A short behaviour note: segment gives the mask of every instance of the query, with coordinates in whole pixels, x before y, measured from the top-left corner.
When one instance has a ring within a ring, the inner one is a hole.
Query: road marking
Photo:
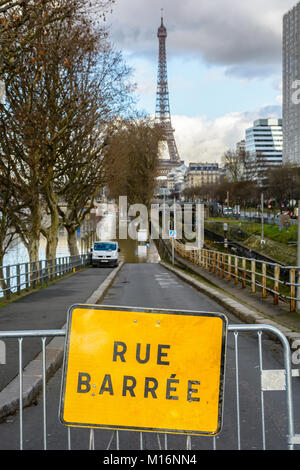
[[[162,289],[166,289],[172,287],[179,288],[183,288],[183,286],[175,279],[172,276],[168,274],[162,274],[158,275],[154,275],[155,279]]]

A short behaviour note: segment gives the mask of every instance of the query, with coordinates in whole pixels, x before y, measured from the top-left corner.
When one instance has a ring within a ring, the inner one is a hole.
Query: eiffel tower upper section
[[[174,130],[172,126],[169,99],[167,64],[166,42],[167,34],[167,30],[164,24],[162,14],[161,20],[161,24],[158,29],[159,49],[158,74],[157,87],[155,120],[164,126],[166,133],[166,139],[169,155],[169,160],[162,161],[162,166],[168,167],[170,168],[182,165],[183,163],[180,159],[174,136]]]

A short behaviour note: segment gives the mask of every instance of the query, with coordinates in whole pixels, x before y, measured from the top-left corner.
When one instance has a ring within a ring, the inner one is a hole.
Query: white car
[[[93,246],[91,250],[92,256],[92,267],[108,265],[109,266],[117,266],[118,264],[119,254],[120,250],[117,242],[111,241],[96,241]]]

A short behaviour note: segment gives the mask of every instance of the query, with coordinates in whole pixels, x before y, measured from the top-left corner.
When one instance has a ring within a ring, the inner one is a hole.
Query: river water
[[[107,212],[97,226],[97,240],[115,240],[119,242],[120,251],[119,260],[129,263],[154,263],[159,262],[160,258],[156,249],[154,242],[150,240],[143,242],[133,239],[128,236],[127,239],[118,239],[118,223],[115,211],[113,206],[110,206]],[[124,222],[130,224],[136,224],[133,220],[129,219]],[[139,228],[136,223],[137,232]]]
[[[133,263],[158,262],[159,258],[153,242],[139,242],[130,238],[120,240],[117,238],[118,234],[117,225],[117,217],[113,205],[108,205],[107,210],[102,215],[101,220],[97,223],[96,228],[97,240],[117,240],[121,250],[119,258],[123,262]],[[21,263],[27,263],[29,260],[28,253],[22,242],[18,240],[13,245],[4,258],[3,266],[13,265]],[[67,239],[67,231],[63,228],[59,228],[59,238],[57,250],[57,258],[69,256],[69,251]],[[42,235],[40,241],[39,259],[44,261],[46,250],[46,240]],[[80,254],[82,249],[81,238],[85,230],[79,230],[77,234],[77,243]],[[128,224],[133,221],[127,220]]]

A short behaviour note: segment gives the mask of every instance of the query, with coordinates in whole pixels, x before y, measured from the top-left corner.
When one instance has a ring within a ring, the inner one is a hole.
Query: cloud
[[[156,34],[160,19],[160,8],[164,7],[165,23],[168,29],[168,49],[169,55],[193,56],[203,60],[208,64],[226,66],[228,74],[237,76],[258,77],[272,75],[281,62],[282,26],[283,15],[296,4],[296,0],[253,0],[249,2],[242,0],[202,0],[152,0],[121,0],[115,5],[112,19],[112,37],[118,46],[134,53],[143,55],[147,54],[153,58],[157,59],[157,41]]]
[[[234,150],[237,142],[245,138],[245,130],[253,125],[253,121],[259,118],[276,117],[281,117],[281,106],[267,106],[260,109],[249,112],[241,113],[230,113],[218,118],[214,120],[208,120],[205,116],[193,117],[174,115],[172,118],[172,123],[175,130],[175,137],[181,159],[187,164],[191,162],[221,162],[222,156],[226,150],[230,149]]]

